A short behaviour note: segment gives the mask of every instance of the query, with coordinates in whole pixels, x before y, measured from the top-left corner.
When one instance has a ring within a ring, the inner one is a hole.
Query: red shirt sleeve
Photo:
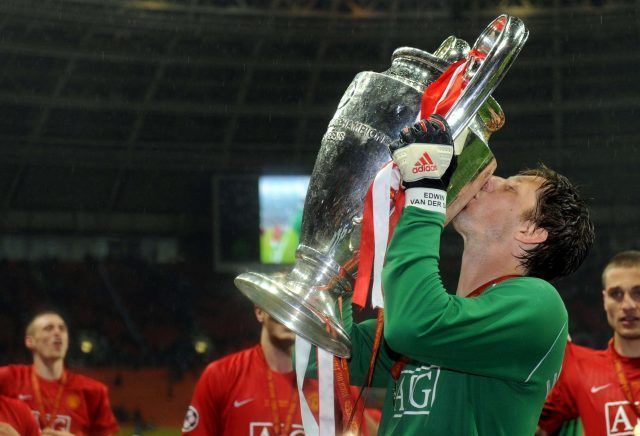
[[[10,425],[22,436],[40,436],[41,432],[39,426],[34,417],[29,407],[21,401],[5,397],[1,397],[0,400],[2,404],[0,408],[0,422],[4,422]]]
[[[542,410],[538,425],[543,429],[549,433],[553,433],[559,429],[565,421],[569,421],[579,417],[578,409],[571,391],[570,379],[574,370],[573,363],[573,355],[572,344],[568,342],[565,352],[561,373],[557,382],[548,395]]]
[[[107,387],[101,383],[94,393],[94,397],[91,420],[91,435],[102,436],[117,434],[119,430],[118,424],[111,409]]]
[[[20,430],[17,429],[21,436],[40,436],[41,432],[38,423],[36,422],[31,410],[26,404],[20,403],[16,403],[16,414],[20,414],[20,419],[23,424]]]
[[[14,377],[11,371],[11,366],[2,366],[0,369],[0,394],[10,396],[12,396],[12,388]]]
[[[220,388],[226,386],[220,366],[215,362],[207,367],[197,383],[191,402],[184,419],[182,431],[182,436],[212,436],[222,434],[223,426],[221,421],[222,411],[221,407],[224,407],[224,395]]]

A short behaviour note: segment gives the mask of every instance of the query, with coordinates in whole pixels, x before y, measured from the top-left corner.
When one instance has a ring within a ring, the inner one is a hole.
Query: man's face
[[[68,349],[68,333],[66,323],[60,316],[53,314],[45,314],[36,318],[32,324],[25,340],[27,347],[31,350],[34,355],[38,355],[44,360],[51,360],[64,359]]]
[[[456,217],[453,222],[455,228],[461,235],[466,236],[478,235],[491,240],[501,240],[505,238],[518,238],[518,234],[525,223],[523,216],[526,212],[534,209],[537,203],[537,191],[543,183],[543,179],[538,177],[517,175],[506,179],[492,175],[482,188]]]
[[[272,317],[266,312],[259,308],[255,309],[257,319],[263,326],[266,330],[271,340],[275,342],[291,342],[295,341],[295,333],[294,333],[282,324]]]
[[[640,267],[610,267],[605,271],[604,278],[604,286],[603,295],[604,307],[609,324],[620,337],[627,339],[640,339]]]

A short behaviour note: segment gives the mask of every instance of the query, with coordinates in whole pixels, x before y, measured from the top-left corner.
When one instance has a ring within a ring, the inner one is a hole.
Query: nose
[[[634,311],[636,310],[636,304],[629,292],[624,292],[624,297],[622,303],[622,309],[627,312]]]
[[[499,186],[505,182],[505,179],[501,177],[492,175],[489,178],[485,183],[481,189],[487,192],[491,192],[498,188]]]

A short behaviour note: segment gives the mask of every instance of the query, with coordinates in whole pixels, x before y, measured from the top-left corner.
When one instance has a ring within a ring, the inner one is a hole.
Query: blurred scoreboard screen
[[[304,202],[309,182],[310,176],[261,176],[258,181],[260,229],[260,261],[265,264],[291,264],[295,262],[295,252],[299,242]]]
[[[243,176],[235,175],[223,175],[212,178],[212,212],[214,269],[219,272],[230,272],[234,273],[257,269],[279,270],[278,265],[289,265],[294,263],[296,249],[299,241],[303,207],[310,176],[306,175],[270,175],[266,176],[252,175]]]

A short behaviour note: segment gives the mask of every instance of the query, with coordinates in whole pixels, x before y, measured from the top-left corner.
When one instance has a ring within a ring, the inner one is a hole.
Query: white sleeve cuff
[[[413,206],[425,210],[446,214],[446,191],[438,189],[428,188],[411,188],[406,190],[405,195],[405,206]]]

